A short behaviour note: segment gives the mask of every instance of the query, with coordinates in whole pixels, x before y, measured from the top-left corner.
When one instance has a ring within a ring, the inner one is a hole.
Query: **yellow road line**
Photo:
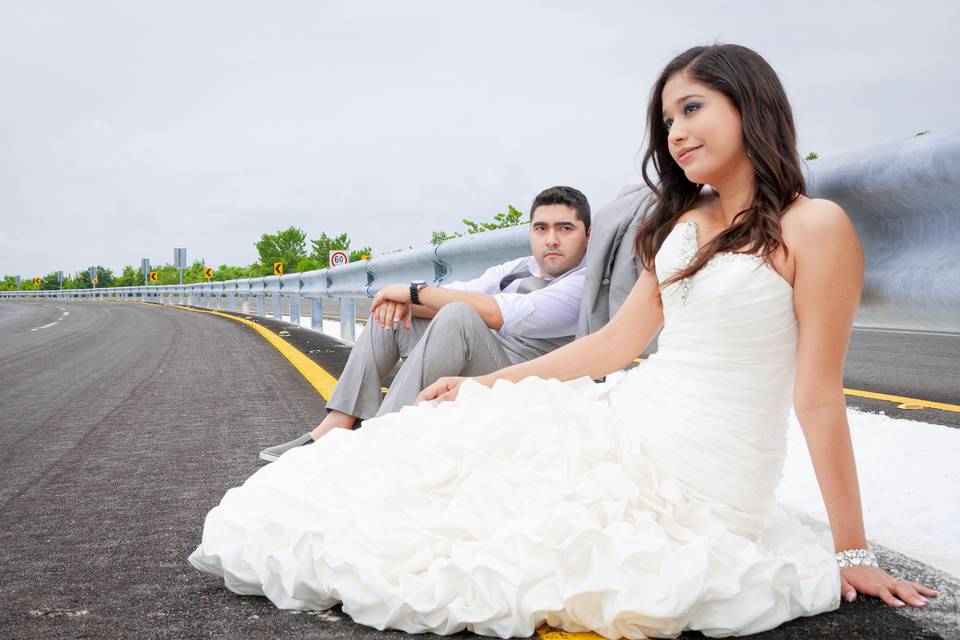
[[[603,637],[593,632],[571,632],[555,629],[544,624],[535,631],[540,640],[605,640]]]
[[[858,390],[844,388],[844,393],[848,395],[896,403],[899,405],[909,405],[901,408],[929,408],[952,412],[960,413],[960,406],[951,404],[930,401],[894,395]]]
[[[254,322],[239,317],[213,311],[194,309],[185,306],[173,305],[177,309],[209,314],[231,319],[247,325],[259,333],[285,357],[294,366],[326,401],[330,398],[337,381],[334,377],[303,353],[268,329]]]
[[[335,378],[301,352],[275,334],[259,324],[234,316],[213,311],[203,310],[176,305],[171,306],[190,311],[212,314],[238,321],[248,325],[262,335],[286,357],[324,398],[328,400],[336,383]],[[951,412],[960,413],[960,405],[956,405],[888,394],[845,388],[843,392],[847,395],[896,403],[906,409],[934,409]],[[563,640],[560,638],[551,638],[543,640]],[[642,362],[642,358],[637,358],[634,362]]]

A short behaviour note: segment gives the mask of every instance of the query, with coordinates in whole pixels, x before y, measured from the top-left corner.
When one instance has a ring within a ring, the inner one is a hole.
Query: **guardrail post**
[[[299,291],[293,295],[289,296],[289,302],[290,322],[295,325],[299,326],[300,320],[300,298]]]
[[[266,315],[265,306],[265,294],[261,293],[257,295],[257,315],[263,317]]]
[[[323,330],[323,302],[322,298],[311,298],[311,329],[318,329],[321,333]]]
[[[341,297],[340,302],[340,334],[342,339],[352,342],[355,342],[356,305],[356,301],[354,297]]]
[[[271,296],[273,318],[276,320],[282,320],[282,302],[281,295],[277,293],[273,293]]]

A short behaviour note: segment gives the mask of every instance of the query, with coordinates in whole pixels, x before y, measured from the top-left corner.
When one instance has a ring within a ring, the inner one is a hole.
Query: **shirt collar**
[[[527,267],[532,276],[540,277],[546,280],[553,280],[564,276],[572,272],[585,267],[586,259],[586,255],[585,253],[579,264],[568,271],[553,277],[542,276],[541,274],[539,265],[533,256],[529,256],[529,263]]]

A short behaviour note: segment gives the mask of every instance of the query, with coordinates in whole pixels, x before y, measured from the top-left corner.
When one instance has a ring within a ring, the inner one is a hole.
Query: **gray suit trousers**
[[[404,406],[412,405],[421,390],[443,376],[480,376],[512,364],[504,349],[478,314],[467,304],[458,302],[445,305],[433,319],[412,318],[411,329],[406,331],[399,323],[390,329],[384,329],[371,317],[352,350],[344,370],[327,404],[328,408],[363,419],[398,411]],[[381,386],[401,357],[405,360],[381,404]]]

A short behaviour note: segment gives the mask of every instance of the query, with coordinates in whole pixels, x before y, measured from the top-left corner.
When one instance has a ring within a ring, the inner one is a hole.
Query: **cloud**
[[[741,42],[762,52],[779,72],[795,106],[802,150],[828,155],[912,136],[915,131],[950,129],[958,90],[953,65],[938,43],[952,41],[960,10],[953,2],[917,2],[898,7],[862,2],[804,4],[688,2],[678,5],[628,2],[492,3],[468,7],[442,2],[386,3],[77,3],[7,3],[0,11],[0,79],[9,97],[0,103],[0,210],[4,227],[0,273],[34,274],[100,263],[117,269],[147,255],[156,263],[171,261],[175,245],[213,263],[247,264],[257,258],[253,245],[261,233],[298,225],[311,237],[343,231],[378,252],[427,242],[433,229],[459,229],[461,218],[487,218],[511,204],[525,210],[536,191],[557,183],[583,188],[597,209],[626,183],[639,181],[634,161],[641,144],[648,89],[665,62],[689,45],[720,40]]]

